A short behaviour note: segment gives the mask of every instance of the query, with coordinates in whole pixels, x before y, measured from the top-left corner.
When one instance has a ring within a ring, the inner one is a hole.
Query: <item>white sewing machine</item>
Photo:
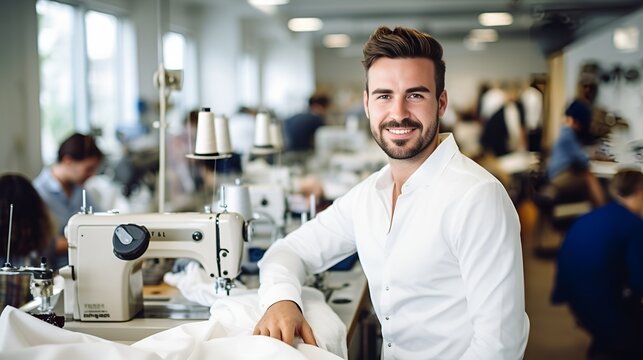
[[[239,214],[231,212],[216,213],[114,214],[106,213],[86,214],[80,213],[73,216],[69,221],[65,231],[69,249],[69,265],[59,271],[65,279],[64,302],[66,316],[73,316],[73,320],[106,322],[113,321],[129,321],[143,308],[143,289],[142,260],[148,258],[190,258],[198,261],[213,280],[214,287],[228,291],[233,285],[233,281],[239,274],[247,228],[243,218]]]

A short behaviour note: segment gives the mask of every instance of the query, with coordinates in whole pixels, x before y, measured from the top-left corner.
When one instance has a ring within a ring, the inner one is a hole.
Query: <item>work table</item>
[[[181,318],[180,312],[172,318],[141,318],[137,317],[127,322],[91,322],[67,321],[64,328],[73,331],[85,333],[106,339],[123,343],[132,343],[164,330],[187,323],[206,320],[209,314],[208,309],[198,305],[193,308],[199,311],[203,317],[199,319],[191,319]],[[349,271],[326,271],[324,281],[326,288],[333,289],[328,300],[329,305],[347,327],[347,338],[349,342],[352,337],[359,320],[360,309],[364,306],[367,291],[366,280],[358,261]],[[177,289],[163,283],[157,286],[146,286],[144,299],[146,304],[173,298],[172,303],[180,307],[180,295]],[[256,288],[258,284],[258,276],[252,275],[242,278],[249,288]]]

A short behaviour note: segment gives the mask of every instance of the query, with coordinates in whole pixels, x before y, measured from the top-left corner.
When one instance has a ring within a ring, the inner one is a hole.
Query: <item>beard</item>
[[[437,135],[438,131],[438,113],[436,110],[435,121],[431,122],[426,133],[423,132],[424,128],[421,122],[406,118],[399,121],[394,120],[382,123],[379,127],[379,132],[371,130],[374,139],[380,147],[390,158],[398,160],[409,159],[414,157],[423,152],[433,141]],[[392,140],[388,142],[384,139],[383,134],[387,127],[415,127],[420,133],[420,138],[397,140]]]

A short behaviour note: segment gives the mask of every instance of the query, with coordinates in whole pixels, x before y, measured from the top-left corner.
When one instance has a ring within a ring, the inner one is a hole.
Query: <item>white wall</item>
[[[35,8],[35,0],[2,0],[0,4],[0,62],[0,78],[2,82],[0,88],[0,172],[11,171],[20,172],[29,177],[37,175],[42,165],[40,150],[39,74],[37,44],[37,18]]]
[[[567,102],[571,101],[575,94],[579,68],[588,61],[596,61],[604,68],[612,69],[614,65],[619,64],[626,68],[637,67],[643,76],[643,9],[585,38],[580,40],[565,49],[566,92],[567,96]],[[598,104],[608,110],[622,117],[629,123],[632,138],[643,138],[643,78],[637,82],[629,83],[621,82],[620,84],[604,83],[599,86]],[[630,24],[639,28],[639,50],[631,53],[624,53],[617,50],[614,46],[612,40],[614,29],[619,26],[630,26]]]

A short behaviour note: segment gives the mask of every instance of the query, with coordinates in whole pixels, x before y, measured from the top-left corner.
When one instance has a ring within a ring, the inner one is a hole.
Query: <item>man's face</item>
[[[67,162],[70,171],[68,173],[72,181],[76,184],[81,185],[85,183],[89,178],[96,174],[98,168],[101,162],[99,158],[95,157],[91,157],[79,161],[75,160],[71,160]]]
[[[443,116],[447,103],[447,95],[445,90],[436,100],[435,68],[433,61],[423,58],[400,58],[396,59],[380,58],[374,62],[368,72],[368,88],[364,93],[364,105],[366,114],[370,121],[371,131],[375,140],[391,159],[410,159],[420,155],[427,156],[437,147],[438,119]]]

